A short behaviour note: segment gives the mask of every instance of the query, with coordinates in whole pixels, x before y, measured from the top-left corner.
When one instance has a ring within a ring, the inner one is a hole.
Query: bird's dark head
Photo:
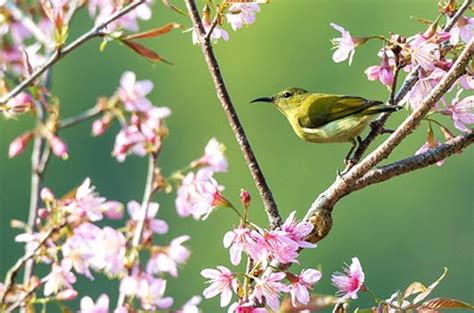
[[[297,108],[301,103],[304,98],[304,95],[309,92],[301,88],[296,87],[292,87],[284,90],[271,97],[263,97],[252,100],[251,103],[260,102],[269,102],[275,104],[279,110],[285,112],[290,109]]]

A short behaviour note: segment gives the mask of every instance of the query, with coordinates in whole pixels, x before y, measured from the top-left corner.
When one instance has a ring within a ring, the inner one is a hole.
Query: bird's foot
[[[381,132],[382,134],[389,133],[387,134],[391,134],[396,131],[392,129],[383,128]]]

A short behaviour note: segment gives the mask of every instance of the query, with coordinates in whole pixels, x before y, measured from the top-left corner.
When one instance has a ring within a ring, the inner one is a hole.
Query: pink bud
[[[7,103],[7,110],[11,113],[16,114],[25,113],[31,109],[32,105],[32,98],[29,94],[22,92],[12,99],[10,99]]]
[[[104,214],[107,218],[115,220],[119,220],[119,219],[123,218],[123,206],[120,202],[114,201],[107,201],[102,205],[103,211],[104,209]]]
[[[243,205],[246,209],[248,208],[251,200],[251,196],[249,192],[243,189],[241,189],[240,194],[240,198]]]
[[[46,187],[45,187],[41,190],[40,195],[40,196],[44,203],[45,202],[51,202],[55,200],[55,196],[54,195],[50,189]]]
[[[63,301],[70,301],[74,299],[75,299],[78,294],[78,293],[76,290],[72,289],[67,289],[60,292],[56,295],[56,299]]]
[[[38,217],[43,220],[47,218],[45,217],[48,217],[48,213],[49,213],[47,209],[43,208],[42,208],[38,210]]]
[[[61,158],[65,160],[68,158],[68,148],[66,144],[58,137],[57,136],[53,136],[50,140],[50,142],[49,142],[53,152],[56,156]]]
[[[140,119],[138,115],[134,114],[133,114],[130,119],[130,124],[132,125],[139,126],[140,124]]]
[[[12,158],[17,156],[21,154],[25,149],[27,145],[33,136],[32,132],[27,132],[16,138],[12,141],[9,147],[9,158]]]
[[[368,80],[374,81],[378,79],[379,77],[380,67],[378,66],[369,66],[371,67],[367,68],[365,72],[367,76]]]
[[[110,117],[106,116],[101,117],[103,118],[97,120],[93,122],[92,129],[92,135],[95,136],[99,136],[103,134],[108,128],[110,125],[111,120]]]

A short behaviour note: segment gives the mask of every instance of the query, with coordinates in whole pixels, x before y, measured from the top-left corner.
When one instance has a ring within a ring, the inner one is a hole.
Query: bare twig
[[[458,136],[442,144],[437,147],[420,154],[386,165],[373,169],[368,172],[361,178],[356,181],[351,187],[351,192],[361,189],[369,185],[385,181],[393,177],[427,167],[436,163],[456,153],[460,153],[461,152],[470,145],[474,143],[474,130],[467,131],[468,132]]]
[[[19,259],[17,261],[14,266],[10,268],[6,275],[3,288],[3,292],[0,296],[0,309],[5,303],[6,295],[12,290],[15,278],[23,266],[34,257],[36,253],[55,233],[59,231],[67,225],[67,220],[63,220],[60,224],[49,229],[47,233],[46,232],[40,241],[39,239],[38,245],[34,249],[27,253]]]
[[[20,22],[39,42],[45,46],[49,46],[53,43],[38,26],[29,16],[25,15],[21,9],[16,6],[15,2],[10,0],[5,3],[5,8],[10,12],[14,19]]]
[[[78,124],[85,121],[89,120],[101,114],[103,110],[101,107],[97,106],[91,108],[84,112],[72,117],[67,118],[61,121],[60,121],[58,126],[60,129],[64,129]]]
[[[155,171],[156,162],[158,153],[150,153],[148,160],[148,166],[146,182],[143,198],[141,205],[139,218],[135,227],[134,234],[131,245],[132,249],[136,249],[140,244],[141,239],[147,215],[148,209],[150,205],[151,198],[156,189],[154,185]],[[118,298],[117,307],[123,307],[125,300],[125,295],[121,290]]]
[[[245,159],[256,185],[264,204],[268,218],[272,227],[277,227],[282,223],[282,219],[280,215],[274,198],[262,172],[242,126],[239,120],[227,89],[211,44],[208,37],[207,39],[204,27],[194,0],[185,0],[188,12],[191,18],[199,39],[201,48],[210,73],[212,77],[217,95],[225,112],[226,116],[231,127]]]
[[[6,102],[20,93],[20,92],[31,84],[48,69],[65,56],[89,40],[96,37],[103,35],[103,30],[106,26],[134,9],[145,2],[145,0],[137,0],[117,11],[102,22],[98,24],[65,47],[53,53],[53,55],[42,65],[37,68],[31,75],[16,86],[8,93],[0,98],[0,104],[6,103]]]

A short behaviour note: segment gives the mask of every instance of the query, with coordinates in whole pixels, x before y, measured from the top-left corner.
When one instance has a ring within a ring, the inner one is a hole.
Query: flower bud
[[[60,292],[56,295],[56,299],[62,301],[70,301],[76,298],[78,294],[78,293],[76,290],[72,289],[67,289]]]
[[[104,215],[108,218],[114,220],[118,220],[123,218],[123,207],[122,203],[115,201],[106,201],[101,207],[103,210]]]
[[[443,134],[446,140],[450,140],[454,138],[455,137],[450,130],[445,127],[440,127],[441,131]]]
[[[243,189],[241,189],[240,194],[240,198],[243,205],[246,210],[249,206],[251,200],[251,196],[249,192]]]
[[[111,120],[110,117],[106,116],[105,116],[100,119],[94,121],[92,127],[92,136],[96,137],[101,135],[107,130],[110,125]]]
[[[53,193],[49,188],[45,187],[41,189],[40,196],[43,202],[51,202],[55,200],[55,197]]]
[[[66,144],[59,137],[55,136],[53,136],[50,140],[50,144],[52,151],[56,156],[65,160],[68,158],[68,148]]]
[[[25,149],[30,140],[32,139],[33,135],[31,132],[27,132],[18,137],[12,141],[9,147],[9,158],[12,158],[17,156],[21,154]]]

